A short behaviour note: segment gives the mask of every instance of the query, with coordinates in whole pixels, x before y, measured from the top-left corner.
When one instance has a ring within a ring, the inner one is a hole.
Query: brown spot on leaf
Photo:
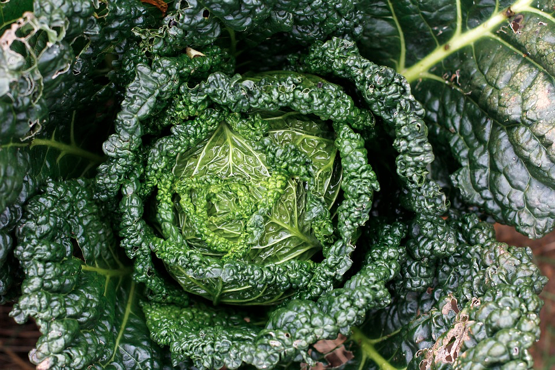
[[[511,9],[509,6],[504,12],[503,14],[508,18],[510,18],[514,16],[515,14]]]
[[[516,15],[510,24],[511,29],[512,29],[515,34],[520,32],[519,30],[523,27],[522,22],[524,18],[525,17],[521,14],[517,14],[519,15]]]
[[[456,314],[458,314],[460,310],[459,309],[457,303],[457,299],[451,296],[451,300],[445,304],[442,308],[442,314],[444,315],[448,315],[450,311],[452,311]]]

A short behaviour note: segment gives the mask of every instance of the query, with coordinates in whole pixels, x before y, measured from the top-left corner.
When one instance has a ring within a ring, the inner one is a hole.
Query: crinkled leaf
[[[17,264],[13,262],[8,266],[14,243],[13,231],[22,214],[22,206],[26,201],[28,197],[35,193],[36,189],[48,179],[64,179],[69,178],[92,177],[96,166],[103,161],[103,156],[87,149],[100,148],[99,140],[103,137],[96,132],[99,127],[81,122],[82,126],[76,127],[74,121],[64,123],[60,121],[56,131],[47,129],[37,135],[28,143],[24,143],[17,139],[10,143],[0,146],[0,192],[0,209],[4,209],[0,216],[0,269],[9,269],[10,273],[4,272],[0,278],[0,296],[5,295],[16,278]],[[97,140],[91,140],[91,136],[96,136]]]
[[[263,197],[264,189],[259,186],[263,181],[268,181],[271,171],[268,167],[265,152],[253,148],[258,143],[246,139],[235,132],[226,124],[221,124],[207,140],[200,143],[196,150],[178,155],[173,171],[177,177],[185,179],[201,176],[213,176],[227,178],[248,179],[251,185],[247,185],[248,192],[259,200]],[[292,259],[307,259],[322,247],[312,233],[310,221],[306,216],[307,190],[302,182],[290,177],[283,194],[265,221],[264,232],[258,242],[253,246],[249,257],[252,262],[259,263],[282,262]],[[337,196],[339,189],[337,178],[341,178],[341,168],[336,168],[337,150],[329,138],[323,123],[314,122],[277,116],[268,120],[271,126],[268,136],[277,144],[281,146],[292,144],[311,159],[316,173],[315,180],[317,192],[329,200],[328,206],[331,207]],[[244,222],[237,218],[230,220],[222,216],[239,212],[238,205],[239,201],[230,192],[220,192],[211,200],[214,209],[210,226],[211,230],[228,239],[235,240],[239,238]],[[203,245],[201,241],[195,242],[195,229],[184,217],[181,221],[182,233],[188,237],[190,243]]]
[[[555,64],[553,60],[555,33],[554,2],[547,0],[536,1],[526,0],[495,2],[484,2],[443,0],[430,2],[375,2],[362,8],[369,16],[365,24],[365,38],[360,43],[362,52],[377,62],[393,66],[411,82],[415,96],[424,104],[427,110],[426,122],[435,141],[451,148],[451,152],[462,167],[451,176],[454,183],[459,188],[465,200],[481,207],[501,222],[515,226],[521,232],[533,238],[541,237],[555,227],[555,203],[544,200],[555,199],[555,114],[552,108],[555,102]]]
[[[2,3],[0,7],[5,20],[17,20],[8,26],[1,36],[0,63],[0,188],[0,269],[0,296],[4,295],[16,276],[17,264],[13,262],[9,269],[6,263],[13,246],[13,228],[21,216],[21,206],[47,178],[58,179],[86,177],[92,176],[97,165],[104,160],[101,150],[101,144],[111,127],[109,120],[117,99],[114,93],[114,86],[101,79],[97,82],[91,75],[99,76],[96,69],[111,45],[126,41],[125,22],[111,24],[116,18],[133,17],[137,23],[146,22],[148,18],[140,16],[142,7],[134,2],[125,1],[103,4],[101,10],[88,0],[71,1],[49,0],[32,2],[15,0]],[[95,11],[103,12],[102,20],[95,18]],[[123,12],[118,10],[119,6],[127,9]]]
[[[26,207],[26,213],[17,231],[18,243],[15,253],[25,273],[25,278],[22,285],[22,295],[11,314],[20,323],[31,317],[38,323],[42,334],[30,356],[31,361],[41,368],[56,369],[68,368],[77,369],[102,368],[133,368],[160,369],[164,356],[150,340],[139,303],[141,296],[138,285],[130,279],[132,270],[128,261],[121,257],[111,229],[109,219],[101,207],[94,202],[90,184],[82,180],[72,180],[65,182],[48,182],[43,193],[34,197]]]
[[[340,349],[352,352],[353,358],[340,365],[340,369],[408,369],[412,370],[447,369],[475,369],[490,366],[523,368],[532,368],[531,356],[528,350],[539,337],[539,311],[543,304],[538,295],[546,281],[532,261],[532,255],[530,249],[513,247],[495,241],[495,234],[492,225],[478,221],[476,216],[467,215],[456,221],[450,222],[450,228],[457,233],[458,251],[451,257],[438,261],[433,282],[423,293],[410,292],[404,294],[399,290],[394,291],[392,303],[388,308],[368,313],[366,322],[353,330],[352,334]],[[327,353],[319,353],[319,360],[326,363]]]

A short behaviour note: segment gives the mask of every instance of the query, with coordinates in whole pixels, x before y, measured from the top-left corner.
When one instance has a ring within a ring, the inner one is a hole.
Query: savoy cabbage
[[[1,3],[0,57],[0,301],[17,300],[11,315],[18,322],[35,319],[42,333],[29,359],[41,369],[173,369],[298,368],[317,364],[348,369],[525,369],[534,366],[528,349],[539,337],[540,293],[546,281],[534,264],[530,250],[496,242],[491,220],[513,225],[530,237],[540,237],[555,228],[555,136],[554,98],[555,3],[549,0],[485,1],[284,1],[8,0]],[[336,345],[351,353],[346,363],[335,364],[319,342],[340,337]]]

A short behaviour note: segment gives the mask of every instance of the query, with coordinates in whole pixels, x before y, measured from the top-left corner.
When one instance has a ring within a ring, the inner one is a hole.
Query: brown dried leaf
[[[165,16],[169,5],[162,0],[140,0],[141,2],[150,4],[158,8],[163,14]]]

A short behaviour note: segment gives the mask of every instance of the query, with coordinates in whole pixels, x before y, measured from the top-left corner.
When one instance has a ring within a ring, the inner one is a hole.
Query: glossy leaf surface
[[[555,28],[553,2],[520,0],[496,2],[444,1],[415,3],[406,1],[373,3],[363,8],[369,18],[365,25],[365,38],[361,43],[362,52],[377,62],[393,66],[411,82],[415,96],[422,102],[427,110],[426,120],[434,141],[442,144],[437,148],[449,147],[460,168],[452,176],[452,181],[460,190],[466,201],[479,206],[503,223],[513,225],[521,232],[533,238],[541,237],[555,227],[555,210],[553,202],[545,202],[544,199],[555,199],[555,116],[552,107],[555,102],[555,71],[552,57],[555,44]]]

